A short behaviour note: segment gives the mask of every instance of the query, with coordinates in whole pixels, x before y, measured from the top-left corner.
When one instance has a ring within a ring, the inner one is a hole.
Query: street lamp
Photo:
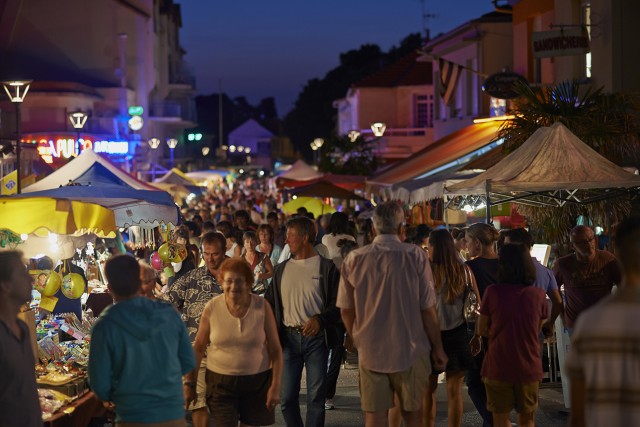
[[[3,86],[12,103],[15,105],[16,113],[16,160],[17,168],[16,190],[17,194],[21,194],[21,147],[20,143],[21,139],[21,105],[30,87],[31,80],[17,80],[13,81],[7,81],[3,82]]]
[[[159,138],[156,138],[154,137],[148,140],[148,142],[149,146],[154,150],[158,148],[161,142]]]
[[[376,122],[370,125],[373,133],[376,137],[381,137],[383,136],[386,129],[386,124],[381,122]]]
[[[349,141],[350,140],[353,144],[357,140],[361,133],[357,130],[351,130],[348,134]]]
[[[88,116],[87,114],[81,111],[76,111],[78,112],[73,112],[68,115],[70,121],[72,125],[76,130],[77,134],[77,139],[76,141],[79,146],[80,132],[84,126],[87,120]]]
[[[319,151],[324,144],[324,139],[320,138],[315,138],[310,144],[310,146],[313,151],[314,163],[318,164],[319,156]]]
[[[167,139],[167,145],[169,146],[170,150],[170,160],[171,168],[175,167],[174,166],[174,150],[178,144],[178,140],[174,138],[169,138],[171,139]]]
[[[210,147],[204,146],[206,147],[202,147],[201,151],[203,156],[207,156],[208,155],[210,151]]]

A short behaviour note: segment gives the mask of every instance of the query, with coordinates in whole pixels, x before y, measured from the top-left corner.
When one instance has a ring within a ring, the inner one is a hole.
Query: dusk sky
[[[222,80],[222,90],[232,97],[244,96],[253,104],[268,96],[275,97],[279,114],[282,118],[292,107],[296,97],[310,78],[321,78],[330,70],[339,64],[339,54],[367,43],[378,45],[385,51],[411,33],[423,33],[422,4],[419,0],[327,0],[312,2],[305,0],[243,0],[239,1],[181,0],[183,27],[180,34],[182,46],[187,50],[186,60],[196,75],[198,94],[218,93],[218,82]],[[490,0],[425,0],[427,13],[437,15],[427,21],[432,37],[452,29],[469,20],[491,11],[492,7]]]

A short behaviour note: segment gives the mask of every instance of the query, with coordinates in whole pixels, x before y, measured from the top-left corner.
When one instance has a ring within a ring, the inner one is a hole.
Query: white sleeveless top
[[[252,294],[250,307],[244,317],[238,318],[231,315],[225,303],[224,295],[217,296],[210,300],[205,307],[203,314],[208,315],[210,323],[210,344],[207,350],[207,369],[223,375],[252,375],[269,370],[270,364],[266,343],[265,322],[265,300],[261,297]]]

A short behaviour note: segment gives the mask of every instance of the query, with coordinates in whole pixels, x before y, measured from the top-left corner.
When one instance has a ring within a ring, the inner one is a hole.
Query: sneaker
[[[335,409],[335,405],[334,404],[333,399],[326,399],[325,402],[325,410],[331,410]]]

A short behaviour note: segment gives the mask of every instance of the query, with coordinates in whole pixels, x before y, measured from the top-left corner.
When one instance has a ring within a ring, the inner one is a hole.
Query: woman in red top
[[[539,333],[548,314],[548,308],[544,291],[533,286],[535,279],[535,269],[528,248],[523,245],[506,244],[500,248],[497,283],[488,287],[483,296],[477,328],[479,334],[489,338],[488,348],[481,371],[487,394],[487,407],[493,414],[495,427],[511,426],[509,417],[511,410],[515,408],[518,414],[518,426],[534,427],[534,420],[538,402],[538,387],[542,377],[542,367],[540,355]]]

